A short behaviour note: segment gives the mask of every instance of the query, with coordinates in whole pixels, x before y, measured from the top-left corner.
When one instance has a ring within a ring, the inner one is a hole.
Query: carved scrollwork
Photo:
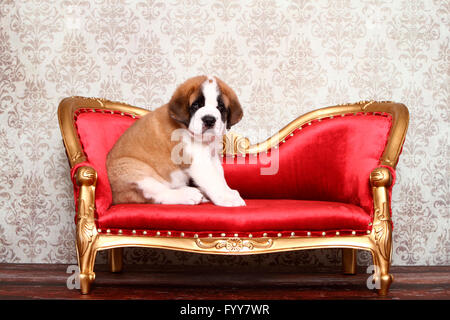
[[[102,103],[106,100],[98,98],[93,98],[102,106],[100,107],[104,107],[104,103]]]
[[[358,103],[363,106],[360,108],[363,110],[364,110],[370,105],[376,102],[373,100],[369,100],[371,101],[362,101]]]
[[[71,158],[72,163],[76,162],[79,159],[84,155],[79,151],[77,151]]]
[[[97,175],[96,171],[91,167],[86,166],[84,167],[80,167],[77,172],[77,182],[79,185],[83,185],[88,186],[93,185],[96,183]]]
[[[97,177],[96,171],[92,167],[86,166],[78,168],[76,175],[77,184],[80,186],[80,190],[77,217],[77,246],[80,259],[84,259],[83,257],[88,254],[89,251],[98,236],[95,221],[95,188]]]
[[[374,201],[374,214],[373,231],[372,236],[375,242],[379,252],[382,257],[387,260],[390,260],[391,252],[391,232],[391,220],[390,216],[387,191],[386,187],[390,186],[392,182],[392,178],[388,169],[384,167],[380,167],[373,170],[370,175],[370,181],[373,189]]]
[[[78,216],[77,227],[77,234],[78,240],[77,242],[79,253],[82,257],[85,254],[89,246],[93,241],[97,235],[95,223],[94,218],[94,205],[88,205],[82,198],[80,201]]]
[[[241,135],[232,132],[228,132],[224,137],[223,140],[223,144],[222,153],[225,154],[245,154],[249,147],[250,147],[250,143],[249,139]]]
[[[218,250],[224,249],[229,252],[238,252],[246,248],[249,250],[253,250],[255,248],[270,248],[273,244],[273,240],[269,238],[269,239],[261,241],[259,240],[253,240],[237,238],[222,239],[219,239],[211,241],[207,241],[200,239],[196,239],[196,243],[199,248],[205,249],[209,249],[214,248]]]
[[[376,208],[374,213],[376,217],[373,227],[374,233],[373,232],[374,239],[381,254],[383,258],[389,260],[390,256],[391,246],[391,232],[390,230],[391,226],[391,222],[388,211],[387,204],[386,202],[383,202],[381,208]]]
[[[371,174],[371,179],[373,182],[377,182],[383,180],[384,178],[384,173],[379,170],[374,170]]]
[[[380,167],[373,170],[370,175],[370,181],[372,186],[377,187],[389,187],[392,181],[390,173],[388,169],[384,167]]]

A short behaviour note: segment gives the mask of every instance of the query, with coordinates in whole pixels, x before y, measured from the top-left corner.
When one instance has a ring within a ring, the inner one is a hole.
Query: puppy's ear
[[[169,103],[169,113],[170,117],[178,122],[184,124],[187,128],[189,125],[189,110],[188,112],[189,104],[189,93],[181,86],[177,88],[177,89],[173,95]]]
[[[190,116],[189,112],[190,98],[191,96],[207,78],[204,76],[199,76],[189,79],[179,86],[174,93],[169,103],[169,116],[178,122],[183,124],[187,127],[189,126]]]
[[[239,101],[236,95],[233,96],[235,97],[230,98],[229,110],[228,114],[227,123],[227,129],[228,129],[232,128],[230,127],[236,124],[242,119],[243,115],[243,111]]]
[[[222,94],[226,96],[229,103],[228,104],[227,128],[228,130],[232,126],[236,124],[242,119],[243,115],[243,111],[240,103],[234,91],[226,84],[220,79],[216,78],[220,88]]]

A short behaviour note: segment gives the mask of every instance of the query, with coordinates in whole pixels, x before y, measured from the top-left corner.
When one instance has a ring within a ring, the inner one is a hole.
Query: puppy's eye
[[[200,108],[200,104],[198,102],[194,102],[190,107],[190,111],[193,112],[194,112]]]
[[[221,113],[225,111],[225,106],[223,102],[219,100],[218,103],[217,109],[221,112]]]

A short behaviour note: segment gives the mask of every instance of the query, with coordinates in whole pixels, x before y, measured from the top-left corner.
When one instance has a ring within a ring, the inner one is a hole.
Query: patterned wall
[[[392,100],[405,103],[410,109],[411,123],[398,170],[398,179],[393,195],[394,245],[392,262],[396,265],[448,265],[450,244],[450,148],[449,144],[450,2],[446,0],[363,0],[297,1],[182,0],[160,1],[102,0],[24,1],[1,0],[0,8],[0,262],[75,263],[74,230],[74,207],[67,163],[57,123],[56,109],[61,98],[73,95],[94,96],[123,101],[151,109],[167,101],[178,83],[196,74],[216,74],[235,88],[243,105],[245,116],[235,131],[249,136],[253,142],[266,138],[298,115],[322,106],[368,99]],[[305,264],[334,265],[340,261],[339,250],[308,251],[248,257],[211,256],[146,249],[126,250],[126,262],[161,264],[208,264],[247,267],[270,266],[279,267]],[[358,259],[361,264],[369,264],[371,254],[361,253]]]

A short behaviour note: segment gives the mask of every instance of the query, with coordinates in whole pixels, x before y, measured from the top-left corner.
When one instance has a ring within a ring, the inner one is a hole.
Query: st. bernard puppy
[[[125,131],[108,154],[106,164],[112,192],[113,204],[131,203],[183,204],[192,205],[211,200],[217,206],[244,206],[245,204],[238,191],[230,189],[226,182],[218,151],[223,136],[229,128],[241,120],[243,112],[237,97],[233,90],[217,77],[197,76],[186,81],[177,88],[169,103],[158,108],[139,119]]]

